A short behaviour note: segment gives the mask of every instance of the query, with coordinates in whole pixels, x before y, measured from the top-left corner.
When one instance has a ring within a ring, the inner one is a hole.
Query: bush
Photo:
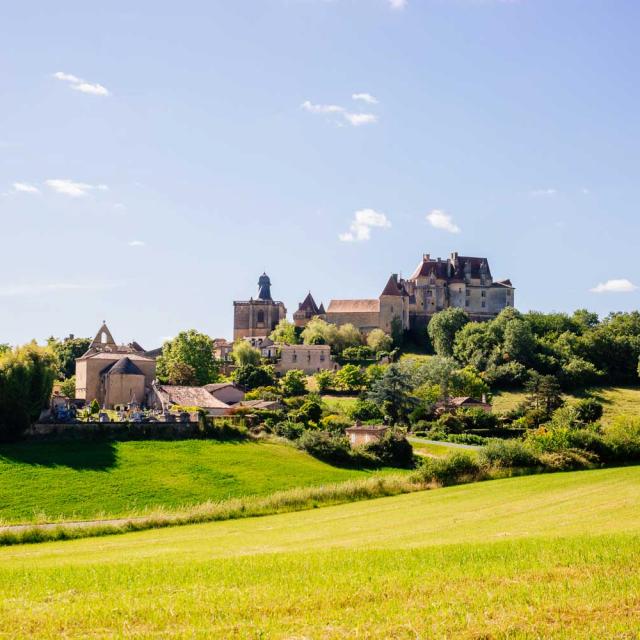
[[[568,449],[546,453],[540,455],[540,461],[548,471],[566,471],[590,468],[596,460],[597,462],[597,456],[580,450]]]
[[[245,400],[266,400],[273,401],[281,399],[281,393],[277,386],[265,386],[261,387],[258,387],[250,391],[245,394]]]
[[[522,387],[527,380],[529,376],[528,372],[525,366],[518,362],[515,361],[504,364],[490,367],[484,373],[484,380],[493,388],[503,388]]]
[[[247,391],[262,387],[271,387],[277,384],[273,367],[269,366],[257,366],[253,364],[239,366],[233,373],[233,378],[236,383]]]
[[[351,466],[356,462],[353,458],[349,440],[345,437],[336,436],[323,431],[314,431],[306,430],[298,440],[297,446],[313,456],[328,463],[345,466]]]
[[[331,389],[335,386],[335,377],[332,371],[326,370],[322,370],[314,375],[318,389],[319,393],[323,394]]]
[[[496,415],[479,408],[468,408],[457,412],[457,416],[463,423],[465,429],[492,429],[496,427],[498,422],[498,419]]]
[[[320,424],[321,428],[331,433],[344,435],[345,430],[351,426],[352,426],[352,422],[343,416],[335,414],[331,414],[321,419]]]
[[[378,459],[383,465],[404,468],[411,468],[414,466],[413,449],[411,445],[404,435],[396,432],[388,431],[381,440],[363,445],[360,449],[366,453],[371,455]]]
[[[447,433],[462,433],[464,430],[464,423],[456,414],[444,413],[435,421],[434,426],[436,429]]]
[[[322,405],[320,399],[316,396],[310,396],[300,407],[298,410],[291,413],[290,418],[292,421],[303,423],[307,425],[311,422],[318,424],[322,416]]]
[[[455,453],[445,458],[425,458],[421,466],[416,472],[415,477],[423,482],[435,482],[444,486],[465,482],[478,480],[484,477],[484,471],[481,465],[472,457],[468,453],[461,452]]]
[[[587,398],[578,401],[573,406],[576,412],[576,415],[579,421],[586,424],[597,422],[603,415],[603,404],[594,398]]]
[[[291,440],[298,440],[305,432],[305,425],[289,421],[285,421],[275,424],[273,427],[273,432],[279,436]]]
[[[604,429],[604,442],[610,447],[612,454],[617,461],[632,462],[636,462],[640,461],[640,416],[619,415]]]
[[[307,394],[306,377],[303,371],[295,369],[286,372],[281,382],[281,387],[284,395],[288,397]]]
[[[358,399],[352,408],[348,412],[350,417],[354,420],[358,420],[363,422],[371,420],[383,420],[383,414],[375,403],[369,400],[362,399]]]
[[[374,355],[371,348],[367,346],[353,346],[344,349],[341,356],[344,360],[351,361],[360,361],[373,359]]]
[[[481,461],[488,466],[493,467],[511,468],[520,467],[532,467],[536,466],[540,463],[537,455],[528,447],[523,442],[516,440],[492,440],[485,446],[481,452]]]
[[[223,441],[238,440],[245,440],[248,436],[248,430],[246,427],[239,425],[235,425],[230,422],[222,420],[212,420],[206,424],[205,431],[205,435],[210,438]]]
[[[488,442],[488,438],[476,434],[465,433],[461,434],[451,434],[446,437],[447,441],[453,443],[473,445],[484,445]]]

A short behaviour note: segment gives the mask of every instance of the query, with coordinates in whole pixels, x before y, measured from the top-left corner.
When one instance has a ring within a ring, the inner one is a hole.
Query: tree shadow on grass
[[[85,470],[106,471],[116,466],[117,462],[116,444],[111,441],[73,441],[69,442],[24,442],[9,444],[0,444],[0,462],[13,462],[37,466],[54,467],[67,467],[77,470]]]

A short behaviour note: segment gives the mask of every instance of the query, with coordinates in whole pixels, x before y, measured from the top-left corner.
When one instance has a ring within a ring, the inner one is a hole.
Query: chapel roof
[[[380,299],[349,299],[347,300],[331,300],[328,308],[327,313],[366,313],[379,312],[380,308]]]

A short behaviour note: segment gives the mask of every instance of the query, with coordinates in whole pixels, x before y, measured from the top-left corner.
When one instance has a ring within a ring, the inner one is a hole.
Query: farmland
[[[276,516],[158,530],[113,537],[0,549],[0,635],[44,638],[126,636],[307,638],[526,637],[632,637],[640,622],[640,578],[636,569],[640,560],[640,468],[621,468],[505,479]]]

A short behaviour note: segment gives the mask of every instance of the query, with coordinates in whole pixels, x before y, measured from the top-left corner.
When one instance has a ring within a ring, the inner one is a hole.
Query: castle
[[[318,306],[310,292],[293,315],[295,326],[304,327],[311,318],[318,317],[337,325],[351,323],[365,334],[378,327],[389,334],[399,330],[423,335],[430,318],[437,312],[453,307],[464,309],[472,320],[480,321],[495,318],[504,307],[514,306],[514,287],[509,279],[494,281],[486,258],[462,256],[455,252],[446,259],[434,259],[426,253],[411,276],[405,279],[392,274],[378,298],[331,300],[326,310],[322,304]],[[234,303],[234,340],[247,337],[268,335],[282,318],[286,318],[286,308],[282,302],[273,301],[270,290],[271,284],[269,277],[264,273],[259,280],[258,299]]]

